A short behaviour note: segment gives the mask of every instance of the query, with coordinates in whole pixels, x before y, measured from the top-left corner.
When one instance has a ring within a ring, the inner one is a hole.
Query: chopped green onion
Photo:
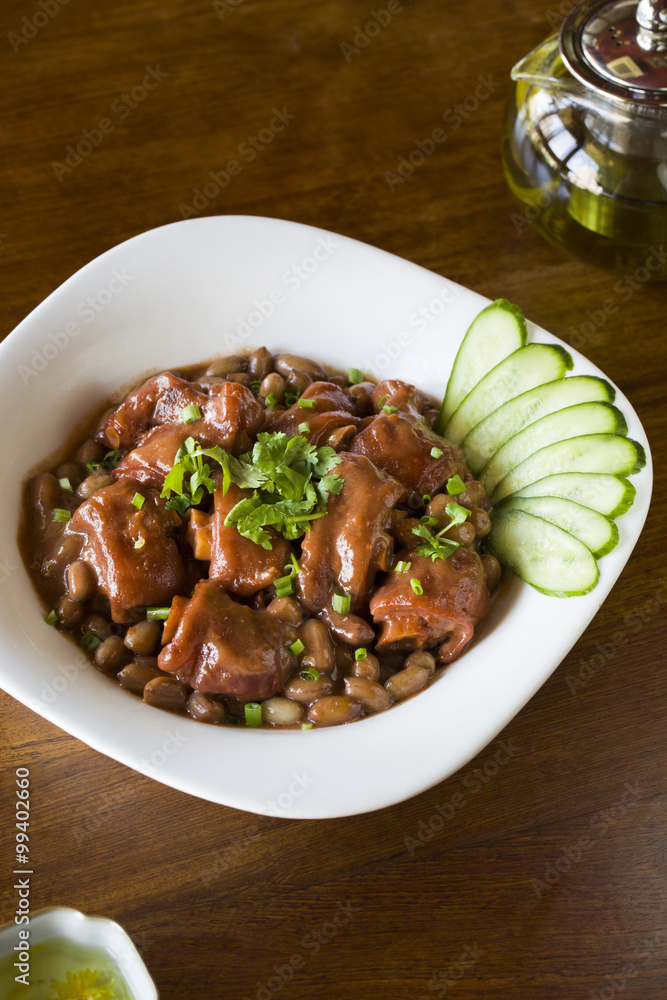
[[[135,541],[134,546],[135,549],[141,549],[145,546],[146,542],[146,540],[143,536]]]
[[[378,409],[382,408],[388,398],[388,394],[384,394],[380,399],[378,403]]]
[[[57,622],[58,618],[56,611],[52,610],[45,618],[45,622],[49,625],[53,625]]]
[[[294,586],[293,577],[291,574],[279,578],[274,581],[274,585],[277,597],[280,598],[286,597],[294,593]]]
[[[351,384],[358,384],[364,381],[364,374],[358,369],[352,367],[348,369],[348,382]]]
[[[186,424],[192,423],[202,418],[202,414],[201,410],[197,404],[190,404],[182,409],[180,414],[182,421]]]
[[[363,660],[367,658],[367,649],[363,647],[355,649],[355,661],[359,661]]]
[[[261,705],[255,702],[245,703],[244,710],[246,726],[252,728],[257,728],[262,726],[262,716]]]
[[[55,522],[64,523],[68,522],[71,518],[71,514],[68,510],[61,508],[54,508],[52,512],[52,520]]]
[[[320,678],[320,673],[318,669],[314,667],[305,668],[299,672],[299,678],[306,680],[316,681]]]
[[[278,401],[276,394],[271,391],[265,398],[265,406],[270,407],[275,406]]]
[[[424,494],[422,497],[422,506],[427,506],[430,502],[431,504],[432,497],[428,494]]]
[[[390,405],[383,405],[382,409],[385,413],[390,415],[393,414],[397,413],[398,411],[397,407]]]
[[[400,573],[407,572],[411,567],[412,563],[408,561],[404,561],[400,560],[396,565],[395,570]]]
[[[291,406],[296,404],[301,394],[298,390],[287,390],[284,395],[284,399],[287,406]]]
[[[145,497],[141,494],[137,492],[134,496],[132,500],[132,505],[138,509],[142,508],[145,501]]]
[[[332,606],[334,611],[341,614],[346,614],[350,612],[351,604],[351,599],[350,595],[334,594],[332,598]]]
[[[242,720],[238,717],[233,715],[230,713],[225,713],[223,720],[225,724],[234,725],[238,725],[242,724]]]
[[[432,458],[437,459],[441,458],[443,454],[443,450],[437,447],[432,447],[430,454]]]
[[[296,639],[292,644],[288,646],[289,652],[296,656],[297,656],[304,651],[305,647],[303,643],[300,639]]]
[[[74,491],[70,481],[68,477],[64,477],[59,479],[59,484],[62,489],[66,491]]]
[[[423,595],[423,588],[421,583],[417,578],[412,578],[410,581],[411,587],[415,594],[419,596]]]
[[[308,434],[310,431],[310,426],[307,422],[303,422],[298,425],[298,430],[300,434]]]
[[[456,495],[465,492],[466,487],[459,475],[455,475],[448,480],[446,485],[447,493],[450,495]]]
[[[420,522],[428,526],[434,526],[438,523],[436,517],[425,515],[420,518]]]
[[[120,452],[117,450],[111,450],[106,453],[101,464],[106,466],[111,469],[113,469],[120,463],[121,459]]]
[[[316,401],[312,399],[299,398],[297,401],[297,405],[304,408],[315,408]]]
[[[170,611],[170,607],[164,606],[155,606],[146,608],[146,616],[148,621],[164,621],[169,617]]]
[[[302,730],[309,730],[313,728],[313,723],[309,722],[307,723],[303,723],[301,727]]]
[[[249,388],[253,393],[256,397],[258,395],[261,386],[261,382],[257,380],[249,382]]]
[[[102,640],[90,632],[86,632],[80,642],[80,646],[89,653],[94,653],[97,648],[102,644]]]
[[[293,552],[290,555],[293,572],[294,575],[298,575],[300,572],[300,566]]]

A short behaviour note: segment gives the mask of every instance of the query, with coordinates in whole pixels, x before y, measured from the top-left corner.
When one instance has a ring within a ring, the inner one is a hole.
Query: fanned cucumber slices
[[[526,323],[519,307],[497,299],[473,321],[459,349],[448,384],[437,429],[445,437],[462,446],[470,470],[484,482],[493,505],[491,531],[484,543],[486,550],[538,590],[552,596],[567,597],[588,593],[596,585],[599,573],[596,560],[615,548],[620,535],[614,520],[629,509],[637,492],[627,478],[645,466],[643,446],[627,437],[627,422],[614,404],[614,387],[596,376],[565,376],[573,366],[569,353],[555,344],[526,344]]]

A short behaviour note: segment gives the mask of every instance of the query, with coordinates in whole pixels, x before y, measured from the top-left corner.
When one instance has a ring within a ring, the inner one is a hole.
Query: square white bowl
[[[276,731],[213,727],[151,708],[97,672],[70,640],[44,624],[42,611],[19,554],[16,540],[22,484],[28,472],[60,446],[100,402],[149,371],[172,368],[260,346],[305,355],[341,368],[355,367],[379,377],[400,377],[441,398],[457,350],[471,320],[489,300],[416,265],[357,241],[299,224],[257,217],[207,217],[173,224],[137,236],[90,262],[47,298],[0,345],[0,437],[4,466],[6,517],[1,521],[0,685],[15,698],[92,747],[171,786],[212,801],[261,814],[298,818],[322,818],[356,814],[387,806],[421,792],[456,771],[490,742],[541,686],[585,630],[619,576],[641,532],[650,502],[652,478],[649,445],[636,413],[619,390],[616,401],[628,421],[629,434],[646,448],[647,465],[634,480],[638,492],[633,508],[619,520],[620,544],[600,562],[600,582],[588,596],[566,599],[548,598],[513,578],[466,652],[425,692],[384,713],[334,730]],[[575,361],[573,374],[604,374],[568,347]],[[555,337],[529,323],[529,340],[560,343]]]

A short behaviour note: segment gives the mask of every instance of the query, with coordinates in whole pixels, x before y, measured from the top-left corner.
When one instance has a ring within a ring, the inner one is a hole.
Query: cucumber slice
[[[449,378],[438,425],[438,432],[442,433],[443,428],[460,403],[488,371],[513,352],[526,344],[527,330],[524,315],[520,308],[504,299],[498,299],[483,310],[473,321],[460,346]]]
[[[524,511],[502,508],[493,512],[491,532],[485,540],[485,549],[514,571],[526,582],[548,596],[566,597],[586,594],[594,588],[599,578],[599,572],[596,560],[588,548],[566,531],[547,521]]]
[[[460,444],[471,429],[503,403],[536,386],[562,378],[567,370],[572,368],[573,362],[568,352],[558,345],[530,344],[517,350],[498,364],[481,379],[462,401],[445,426],[443,436],[455,444]]]
[[[627,435],[627,425],[621,412],[613,404],[602,402],[591,402],[574,405],[550,414],[531,424],[507,441],[492,457],[479,475],[490,494],[497,485],[511,470],[540,449],[559,441],[578,436],[584,431],[588,434],[605,433]]]
[[[634,485],[628,480],[618,476],[596,473],[567,472],[547,476],[522,488],[507,498],[545,496],[564,497],[596,511],[610,518],[618,518],[632,506],[636,492]],[[502,500],[503,506],[508,501]]]
[[[542,448],[521,463],[500,481],[490,498],[494,505],[505,497],[548,475],[566,472],[603,472],[612,475],[630,475],[640,470],[645,464],[645,453],[643,447],[632,439],[612,434],[591,434],[571,438]]]
[[[615,522],[591,509],[565,498],[533,496],[535,497],[511,497],[503,505],[502,509],[521,510],[545,520],[567,531],[585,545],[598,560],[610,551],[618,544],[619,532]]]
[[[462,443],[467,464],[470,470],[476,475],[505,442],[531,424],[552,412],[581,403],[599,401],[612,403],[616,392],[611,384],[597,376],[573,376],[554,381],[527,391],[500,406],[468,432]]]

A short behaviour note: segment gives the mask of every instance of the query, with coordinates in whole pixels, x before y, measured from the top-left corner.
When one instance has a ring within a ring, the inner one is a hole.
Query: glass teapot
[[[663,278],[667,278],[667,0],[592,0],[576,6],[559,30],[512,69],[513,91],[508,102],[503,133],[503,160],[507,179],[522,208],[512,216],[517,232],[531,222],[548,240],[576,256],[602,266],[624,269],[642,267]]]

